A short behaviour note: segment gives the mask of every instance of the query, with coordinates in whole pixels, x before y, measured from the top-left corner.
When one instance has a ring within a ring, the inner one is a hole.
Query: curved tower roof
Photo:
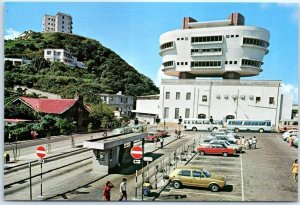
[[[161,69],[166,75],[175,76],[182,78],[209,77],[222,77],[225,79],[238,79],[241,77],[254,76],[262,72],[263,58],[268,52],[270,33],[265,29],[257,27],[244,25],[245,19],[240,13],[231,13],[226,20],[213,21],[209,22],[198,22],[194,19],[186,16],[183,20],[183,29],[175,30],[164,33],[160,36],[160,54],[162,57],[162,64]]]

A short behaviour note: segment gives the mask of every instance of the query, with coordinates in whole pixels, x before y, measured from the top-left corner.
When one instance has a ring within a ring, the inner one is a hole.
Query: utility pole
[[[238,112],[238,107],[239,93],[239,88],[238,91],[236,101],[236,109],[235,111],[236,117],[235,116],[236,120],[238,115],[236,114],[238,114],[237,110]]]

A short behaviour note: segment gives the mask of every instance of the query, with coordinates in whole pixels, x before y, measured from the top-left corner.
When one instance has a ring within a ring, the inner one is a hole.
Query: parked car
[[[293,142],[293,146],[297,147],[298,149],[298,137],[294,139]]]
[[[146,138],[145,139],[146,142],[154,142],[155,140],[159,141],[158,137],[156,133],[157,132],[148,132],[148,134]]]
[[[289,137],[293,135],[298,135],[298,130],[289,130],[287,131],[282,134],[282,137],[285,142],[286,141],[288,137]]]
[[[291,135],[293,136],[289,136],[286,140],[290,145],[293,145],[293,141],[298,137],[295,135]]]
[[[168,132],[165,130],[157,130],[156,135],[157,133],[157,137],[167,137],[168,136]]]
[[[235,149],[229,148],[224,144],[210,144],[207,146],[200,146],[197,148],[196,149],[197,153],[198,151],[200,155],[211,154],[224,155],[222,156],[226,157],[230,155],[233,155],[235,153]]]
[[[209,136],[204,139],[204,142],[210,142],[212,140],[225,140],[231,143],[231,144],[235,144],[237,143],[237,139],[231,137],[229,138],[228,136],[222,135],[224,136],[218,135],[216,136]]]
[[[234,135],[229,133],[221,132],[216,132],[215,131],[214,136],[218,137],[216,136],[225,136],[231,141],[234,143],[237,143],[238,141]]]
[[[210,144],[224,144],[229,148],[233,149],[237,152],[241,152],[242,150],[242,146],[238,144],[233,144],[226,140],[212,140],[209,142],[205,142],[200,144],[200,146],[208,146]]]
[[[206,188],[210,189],[212,192],[216,192],[222,189],[226,186],[226,177],[214,174],[202,167],[196,166],[186,165],[188,166],[180,166],[175,169],[168,177],[174,188],[177,189],[181,188],[183,186],[190,186]]]
[[[212,131],[211,135],[214,135],[216,133],[224,133],[232,135],[235,137],[237,136],[237,135],[236,131],[235,133],[233,129],[223,128],[219,128],[218,130]]]

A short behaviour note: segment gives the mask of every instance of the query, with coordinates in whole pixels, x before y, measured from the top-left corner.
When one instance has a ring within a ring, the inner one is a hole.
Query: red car
[[[168,133],[166,130],[157,130],[156,134],[158,138],[159,136],[159,138],[162,137],[167,137]]]
[[[149,132],[146,138],[145,139],[146,142],[154,142],[156,138],[157,141],[159,141],[157,134],[158,133],[153,132]]]
[[[229,155],[233,155],[235,152],[235,150],[231,148],[226,147],[224,144],[212,144],[210,145],[205,146],[201,146],[195,149],[197,150],[195,151],[199,152],[200,155],[211,154],[218,154],[222,155],[226,157]]]

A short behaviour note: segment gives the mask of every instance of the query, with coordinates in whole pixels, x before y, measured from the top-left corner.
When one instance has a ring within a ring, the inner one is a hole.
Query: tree
[[[113,109],[109,106],[103,103],[99,103],[101,104],[95,104],[91,106],[91,111],[89,117],[90,117],[90,121],[93,125],[93,127],[98,128],[103,127],[101,128],[106,128],[108,122],[112,122],[114,119],[114,114]]]
[[[45,59],[42,57],[36,57],[32,59],[31,64],[32,64],[35,69],[36,67],[36,71],[46,68],[48,68],[50,66],[50,62]]]

